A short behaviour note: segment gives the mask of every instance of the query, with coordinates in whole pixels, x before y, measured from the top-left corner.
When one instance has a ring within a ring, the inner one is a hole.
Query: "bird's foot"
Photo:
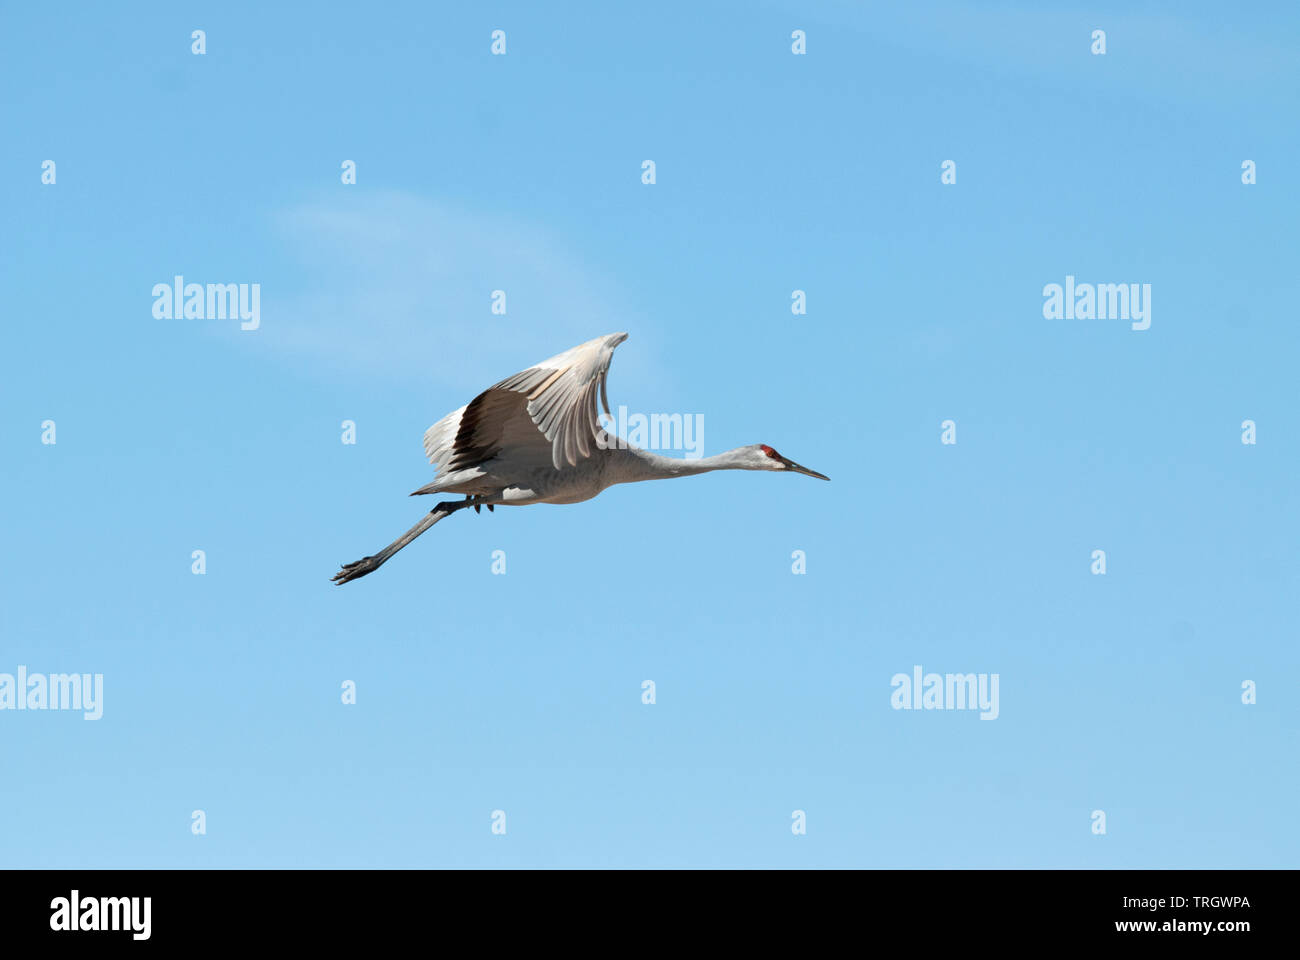
[[[369,574],[382,565],[382,561],[376,563],[376,557],[368,556],[356,561],[343,565],[340,571],[331,578],[333,582],[340,585]]]

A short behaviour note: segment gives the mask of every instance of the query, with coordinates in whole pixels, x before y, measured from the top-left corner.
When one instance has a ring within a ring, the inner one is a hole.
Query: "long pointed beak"
[[[788,459],[782,458],[783,462],[787,468],[799,473],[829,482],[830,478],[820,473],[810,469]]]

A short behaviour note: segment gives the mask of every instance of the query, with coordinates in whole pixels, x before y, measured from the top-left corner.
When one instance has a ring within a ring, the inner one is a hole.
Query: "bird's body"
[[[461,494],[466,500],[440,502],[421,522],[380,553],[345,566],[333,579],[340,584],[370,573],[439,520],[463,507],[548,503],[569,504],[588,500],[614,484],[691,475],[722,469],[783,470],[829,479],[782,457],[765,444],[742,447],[712,457],[690,460],[665,457],[634,447],[608,433],[598,424],[599,403],[609,413],[605,384],[613,350],[628,337],[625,332],[595,338],[498,383],[430,427],[424,437],[424,452],[437,471],[435,479],[411,495]]]

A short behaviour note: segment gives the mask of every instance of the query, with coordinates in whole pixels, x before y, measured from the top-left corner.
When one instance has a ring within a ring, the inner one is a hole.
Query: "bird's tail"
[[[461,507],[469,505],[469,500],[460,502],[442,502],[402,536],[376,554],[345,565],[331,580],[340,585],[367,575],[380,567],[390,558],[435,524]]]

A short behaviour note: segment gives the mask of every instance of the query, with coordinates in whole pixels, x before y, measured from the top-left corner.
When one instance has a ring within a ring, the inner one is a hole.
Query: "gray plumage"
[[[542,503],[577,503],[591,498],[613,484],[685,476],[725,469],[783,471],[830,479],[783,457],[768,445],[756,444],[698,460],[673,459],[636,448],[606,433],[598,422],[600,408],[610,413],[605,385],[614,349],[627,338],[626,332],[597,337],[497,383],[431,426],[424,435],[424,452],[436,471],[435,479],[411,495],[458,493],[467,499],[441,502],[410,530],[379,553],[347,565],[331,579],[340,584],[367,575],[440,520],[461,508]]]

